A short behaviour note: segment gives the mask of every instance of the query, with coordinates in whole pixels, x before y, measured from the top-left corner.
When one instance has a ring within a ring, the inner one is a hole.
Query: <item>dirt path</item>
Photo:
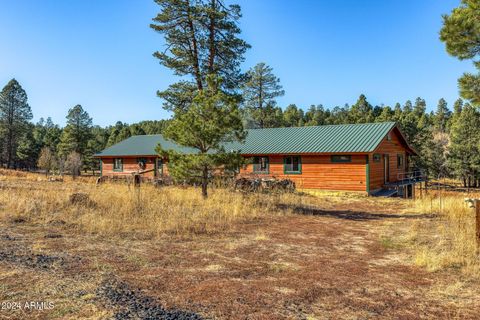
[[[471,295],[446,297],[434,293],[455,282],[457,275],[444,273],[430,273],[411,265],[407,252],[402,249],[385,246],[381,241],[382,234],[391,230],[402,233],[414,219],[431,219],[427,216],[392,213],[386,206],[369,202],[361,206],[354,201],[344,204],[332,203],[321,208],[300,206],[294,210],[295,214],[273,220],[263,220],[242,225],[229,234],[202,236],[186,239],[167,237],[158,240],[123,238],[109,240],[83,234],[63,225],[30,225],[25,222],[2,221],[0,232],[0,300],[5,301],[53,300],[56,307],[50,310],[32,310],[0,311],[0,318],[79,318],[113,318],[122,319],[139,318],[192,319],[209,318],[232,319],[387,319],[477,318],[480,308],[479,299]]]

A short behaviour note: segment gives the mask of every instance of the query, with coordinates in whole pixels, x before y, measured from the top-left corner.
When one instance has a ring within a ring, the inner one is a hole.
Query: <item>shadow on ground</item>
[[[372,220],[393,219],[423,219],[432,218],[436,215],[428,214],[399,214],[377,213],[373,213],[360,211],[350,210],[331,210],[321,209],[316,207],[310,206],[299,206],[301,205],[294,206],[282,204],[278,204],[277,207],[280,210],[287,210],[289,209],[293,211],[293,213],[302,215],[323,216],[356,221],[368,221]]]
[[[116,311],[113,318],[118,320],[129,319],[151,319],[174,320],[202,320],[201,316],[192,312],[175,309],[171,309],[167,310],[152,298],[144,294],[138,289],[131,288],[127,283],[117,280],[112,275],[111,279],[105,281],[97,291],[100,297],[104,299],[107,306],[113,307]]]

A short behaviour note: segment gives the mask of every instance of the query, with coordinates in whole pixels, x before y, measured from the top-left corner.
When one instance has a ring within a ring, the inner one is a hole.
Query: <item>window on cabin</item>
[[[351,162],[351,155],[332,155],[331,158],[331,162],[338,163],[346,163]]]
[[[123,159],[121,158],[114,158],[113,163],[113,170],[116,171],[123,171]]]
[[[289,173],[301,173],[301,157],[299,156],[286,156],[284,159],[284,173],[288,174]]]
[[[139,168],[144,169],[146,168],[147,160],[146,158],[137,158],[137,163],[139,167]]]
[[[402,154],[398,154],[397,157],[397,168],[400,169],[404,168],[404,156]]]
[[[380,162],[381,160],[381,155],[379,154],[374,154],[373,157],[373,161],[376,162]]]
[[[269,173],[269,158],[265,156],[261,156],[263,157],[254,157],[253,162],[253,172],[256,173]]]

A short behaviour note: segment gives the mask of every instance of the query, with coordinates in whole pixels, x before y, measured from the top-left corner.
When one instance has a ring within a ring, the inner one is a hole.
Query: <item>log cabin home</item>
[[[292,179],[299,189],[316,189],[363,192],[369,194],[375,194],[390,186],[405,180],[411,157],[417,155],[416,151],[411,147],[396,123],[392,122],[379,123],[355,124],[257,129],[249,129],[244,143],[227,143],[223,146],[228,150],[240,151],[241,155],[250,159],[249,163],[238,171],[240,176],[253,175],[266,178],[271,177]],[[145,172],[144,177],[152,179],[168,176],[168,160],[158,156],[155,151],[156,145],[161,144],[163,149],[173,149],[180,152],[195,153],[194,149],[182,147],[166,139],[161,135],[133,136],[108,148],[95,156],[100,159],[102,176],[113,177],[129,176],[136,172]]]

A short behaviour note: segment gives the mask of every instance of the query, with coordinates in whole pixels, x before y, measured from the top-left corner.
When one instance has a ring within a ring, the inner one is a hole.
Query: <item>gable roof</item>
[[[302,127],[255,129],[247,130],[248,134],[244,143],[234,142],[223,144],[226,150],[240,151],[244,155],[269,154],[291,154],[314,153],[366,153],[373,152],[387,134],[396,126],[396,122],[333,125]],[[155,148],[160,143],[165,150],[173,149],[178,152],[189,153],[196,153],[195,149],[180,146],[173,142],[165,139],[161,134],[152,135],[133,136],[104,150],[95,156],[101,157],[110,156],[139,156],[156,155]],[[399,130],[401,137],[408,149],[415,153],[409,146]]]
[[[158,154],[154,151],[159,143],[163,148],[167,150],[171,149],[185,153],[195,153],[195,149],[180,146],[174,142],[166,139],[160,134],[154,135],[142,135],[132,136],[120,142],[105,149],[101,152],[95,155],[96,157],[109,156],[154,156]]]

